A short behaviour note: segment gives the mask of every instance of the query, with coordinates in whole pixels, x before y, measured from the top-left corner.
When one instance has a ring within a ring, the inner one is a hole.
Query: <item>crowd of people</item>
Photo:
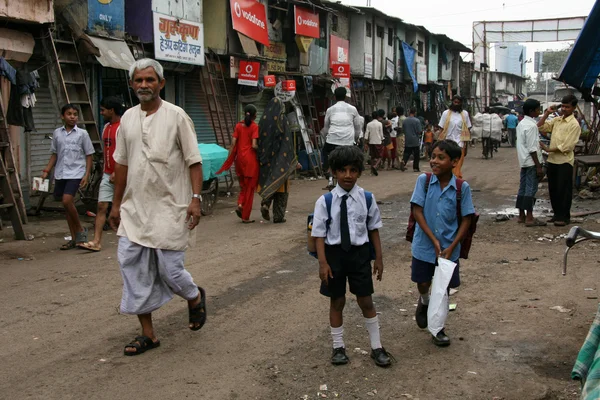
[[[99,194],[95,238],[89,242],[72,201],[77,189],[87,184],[94,150],[87,132],[77,127],[78,108],[67,103],[61,110],[64,125],[53,133],[50,162],[41,174],[45,178],[54,169],[54,195],[63,202],[72,239],[60,248],[66,250],[77,247],[100,252],[102,231],[108,212],[110,225],[118,234],[118,259],[123,280],[121,312],[138,316],[142,333],[125,346],[123,355],[134,356],[161,345],[153,328],[152,313],[177,295],[188,301],[189,329],[197,331],[207,322],[206,291],[196,284],[184,264],[185,251],[195,240],[195,230],[201,215],[202,161],[192,120],[182,109],[159,98],[165,82],[162,66],[153,59],[138,60],[129,71],[131,86],[141,103],[125,112],[118,99],[109,97],[102,101],[104,157],[104,172]],[[412,242],[411,278],[420,293],[414,320],[420,329],[428,328],[432,318],[428,313],[432,281],[441,259],[454,265],[445,290],[459,286],[463,242],[473,231],[471,225],[477,221],[469,184],[462,179],[462,166],[471,141],[471,121],[460,97],[456,95],[435,128],[418,118],[413,107],[404,115],[404,108],[397,106],[388,117],[382,109],[364,119],[346,100],[346,88],[335,90],[337,102],[325,114],[326,145],[323,152],[329,192],[316,200],[310,235],[314,238],[321,282],[320,293],[330,299],[329,318],[333,349],[330,363],[341,366],[350,360],[345,350],[343,317],[347,284],[360,307],[369,336],[373,360],[377,366],[388,367],[394,358],[382,346],[378,315],[372,299],[374,276],[381,281],[384,269],[380,230],[383,224],[375,196],[357,184],[364,171],[366,156],[370,156],[370,170],[375,177],[379,168],[405,170],[412,155],[414,172],[419,172],[422,146],[432,171],[418,176],[410,202],[413,231],[406,239]],[[243,120],[236,125],[229,156],[219,173],[234,166],[241,187],[235,214],[245,223],[250,223],[255,191],[262,197],[260,210],[264,219],[284,223],[291,175],[298,166],[285,104],[276,97],[270,101],[257,125],[257,107],[246,105]],[[521,121],[506,121],[516,143],[520,172],[520,184],[516,205],[520,212],[518,221],[528,227],[547,225],[532,215],[539,181],[543,178],[542,150],[548,153],[548,186],[554,215],[551,221],[557,226],[569,225],[573,178],[574,149],[582,130],[574,114],[578,99],[571,95],[563,98],[559,117],[548,120],[557,110],[549,107],[542,116],[539,101],[526,100]],[[430,330],[432,343],[440,347],[452,343],[444,328],[445,316],[435,321],[442,329]],[[548,146],[539,140],[539,134],[550,135]]]

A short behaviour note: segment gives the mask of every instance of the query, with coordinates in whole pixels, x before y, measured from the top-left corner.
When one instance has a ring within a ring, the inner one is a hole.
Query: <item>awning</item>
[[[32,54],[35,43],[33,36],[29,33],[4,28],[0,28],[0,56],[1,56],[8,60],[23,62],[27,62]]]
[[[128,70],[135,60],[128,46],[124,41],[112,40],[89,36],[90,39],[100,52],[100,56],[95,56],[101,65],[105,67],[117,69]]]
[[[596,2],[589,15],[568,57],[559,74],[558,80],[576,88],[582,92],[588,92],[594,85],[600,73],[600,43],[598,40],[598,28],[600,25],[600,2]]]

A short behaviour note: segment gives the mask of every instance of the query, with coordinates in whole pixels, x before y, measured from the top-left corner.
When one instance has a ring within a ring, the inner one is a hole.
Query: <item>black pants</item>
[[[567,163],[561,164],[556,164],[548,163],[547,169],[548,185],[549,193],[555,221],[568,222],[570,221],[570,212],[572,201],[573,179],[573,166]]]
[[[334,151],[337,147],[340,147],[337,145],[332,144],[328,143],[326,143],[323,147],[324,161],[323,166],[323,170],[326,177],[329,178],[331,175],[329,169],[329,154]]]
[[[416,147],[405,147],[404,152],[403,161],[405,165],[409,160],[410,156],[413,155],[413,170],[418,172],[419,168],[420,156],[420,149],[417,145]]]
[[[485,137],[483,138],[482,139],[483,155],[486,159],[489,157],[493,158],[493,140],[489,137]]]

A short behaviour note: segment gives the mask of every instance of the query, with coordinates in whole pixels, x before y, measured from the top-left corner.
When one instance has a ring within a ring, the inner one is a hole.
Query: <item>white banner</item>
[[[364,77],[367,78],[372,78],[373,76],[373,58],[372,54],[365,53],[364,58]]]
[[[386,58],[386,77],[392,80],[394,79],[395,74],[395,70],[393,61],[388,58]]]
[[[155,12],[153,12],[154,45],[155,49],[155,58],[168,61],[198,65],[205,65],[204,54],[203,24],[176,18]]]
[[[416,65],[417,73],[417,83],[420,84],[426,84],[428,83],[428,79],[427,68],[426,64],[421,63],[417,63]]]

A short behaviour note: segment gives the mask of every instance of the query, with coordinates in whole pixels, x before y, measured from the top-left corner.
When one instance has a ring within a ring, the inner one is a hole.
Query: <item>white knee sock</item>
[[[428,305],[430,298],[430,297],[429,293],[425,294],[421,294],[421,300],[422,304],[427,305]]]
[[[380,334],[380,330],[378,320],[378,316],[371,318],[365,318],[365,325],[368,331],[372,349],[378,349],[382,347],[381,343]]]
[[[330,327],[331,331],[331,335],[333,340],[333,348],[341,348],[339,347],[345,348],[344,342],[343,339],[343,325],[341,326],[336,328],[334,327]]]

